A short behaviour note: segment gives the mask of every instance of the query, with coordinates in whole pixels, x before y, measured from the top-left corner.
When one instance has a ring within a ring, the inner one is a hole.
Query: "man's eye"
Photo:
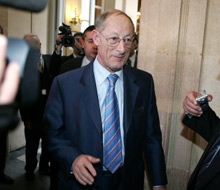
[[[118,41],[119,38],[117,37],[110,37],[110,40],[113,41]]]
[[[125,38],[124,41],[127,42],[131,42],[131,39],[129,38]]]
[[[93,40],[88,40],[88,43],[93,43]]]

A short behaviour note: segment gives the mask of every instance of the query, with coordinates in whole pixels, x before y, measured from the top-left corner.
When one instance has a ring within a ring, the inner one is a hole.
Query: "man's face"
[[[79,43],[82,44],[83,40],[81,35],[76,36],[74,37],[79,39]]]
[[[85,38],[82,44],[82,46],[84,49],[85,55],[87,59],[91,61],[96,57],[97,53],[97,46],[94,42],[92,37],[92,33],[93,32],[90,31],[86,32]]]
[[[111,15],[105,22],[105,27],[102,31],[98,31],[98,30],[93,31],[93,37],[95,41],[95,42],[98,46],[98,60],[101,65],[109,71],[111,72],[115,72],[122,69],[122,68],[127,61],[130,53],[130,49],[131,48],[126,45],[124,40],[133,40],[133,34],[134,36],[133,27],[130,21],[126,16],[122,15]],[[107,41],[110,39],[115,40],[113,39],[120,38],[120,42],[116,45],[112,45]]]

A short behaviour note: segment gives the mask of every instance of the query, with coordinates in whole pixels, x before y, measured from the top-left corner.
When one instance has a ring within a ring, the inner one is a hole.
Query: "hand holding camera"
[[[201,96],[196,98],[196,100],[198,104],[202,109],[203,113],[205,110],[206,112],[209,106],[208,103],[208,95],[207,95],[205,90],[203,90],[203,95]]]
[[[192,116],[199,117],[209,108],[209,106],[208,102],[212,100],[212,96],[211,95],[207,95],[205,91],[204,90],[202,96],[200,93],[193,91],[191,92],[189,92],[186,96],[183,103],[183,108],[186,114],[190,119]]]
[[[59,27],[60,33],[58,35],[58,39],[56,41],[56,45],[60,45],[61,44],[65,47],[73,47],[75,42],[75,40],[73,36],[72,35],[71,27],[63,23],[62,22],[62,26]]]
[[[61,52],[62,46],[67,47],[72,47],[74,52],[75,56],[84,56],[84,53],[80,39],[77,37],[75,36],[78,36],[80,32],[74,34],[74,36],[72,36],[72,32],[71,27],[63,23],[62,22],[62,26],[59,27],[59,31],[60,31],[56,40],[56,50],[57,54],[61,54]]]
[[[56,40],[56,52],[60,53],[62,48],[62,45],[61,40],[63,36],[63,35],[60,34],[60,36],[59,34]]]

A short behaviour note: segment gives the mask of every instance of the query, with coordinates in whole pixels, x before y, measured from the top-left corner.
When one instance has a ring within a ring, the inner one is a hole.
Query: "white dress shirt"
[[[88,65],[90,62],[86,57],[85,55],[83,58],[81,67]]]

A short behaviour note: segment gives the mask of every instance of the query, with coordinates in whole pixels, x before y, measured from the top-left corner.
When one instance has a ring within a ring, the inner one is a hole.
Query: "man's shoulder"
[[[81,63],[83,59],[83,57],[79,57],[75,58],[72,58],[67,61],[62,64],[64,65],[74,64],[77,63]]]
[[[71,70],[77,69],[81,67],[83,58],[79,57],[77,58],[73,58],[63,63],[60,69],[60,74],[64,73]]]
[[[57,77],[59,80],[66,80],[75,79],[81,77],[83,73],[85,68],[83,66],[82,68],[80,67],[78,68],[70,69],[65,71],[65,72],[59,74]]]
[[[145,79],[150,79],[154,78],[152,76],[149,72],[139,69],[128,66],[125,66],[124,68],[124,72],[128,74],[128,75],[132,75],[136,77],[138,80],[138,78],[140,79],[147,78]]]

